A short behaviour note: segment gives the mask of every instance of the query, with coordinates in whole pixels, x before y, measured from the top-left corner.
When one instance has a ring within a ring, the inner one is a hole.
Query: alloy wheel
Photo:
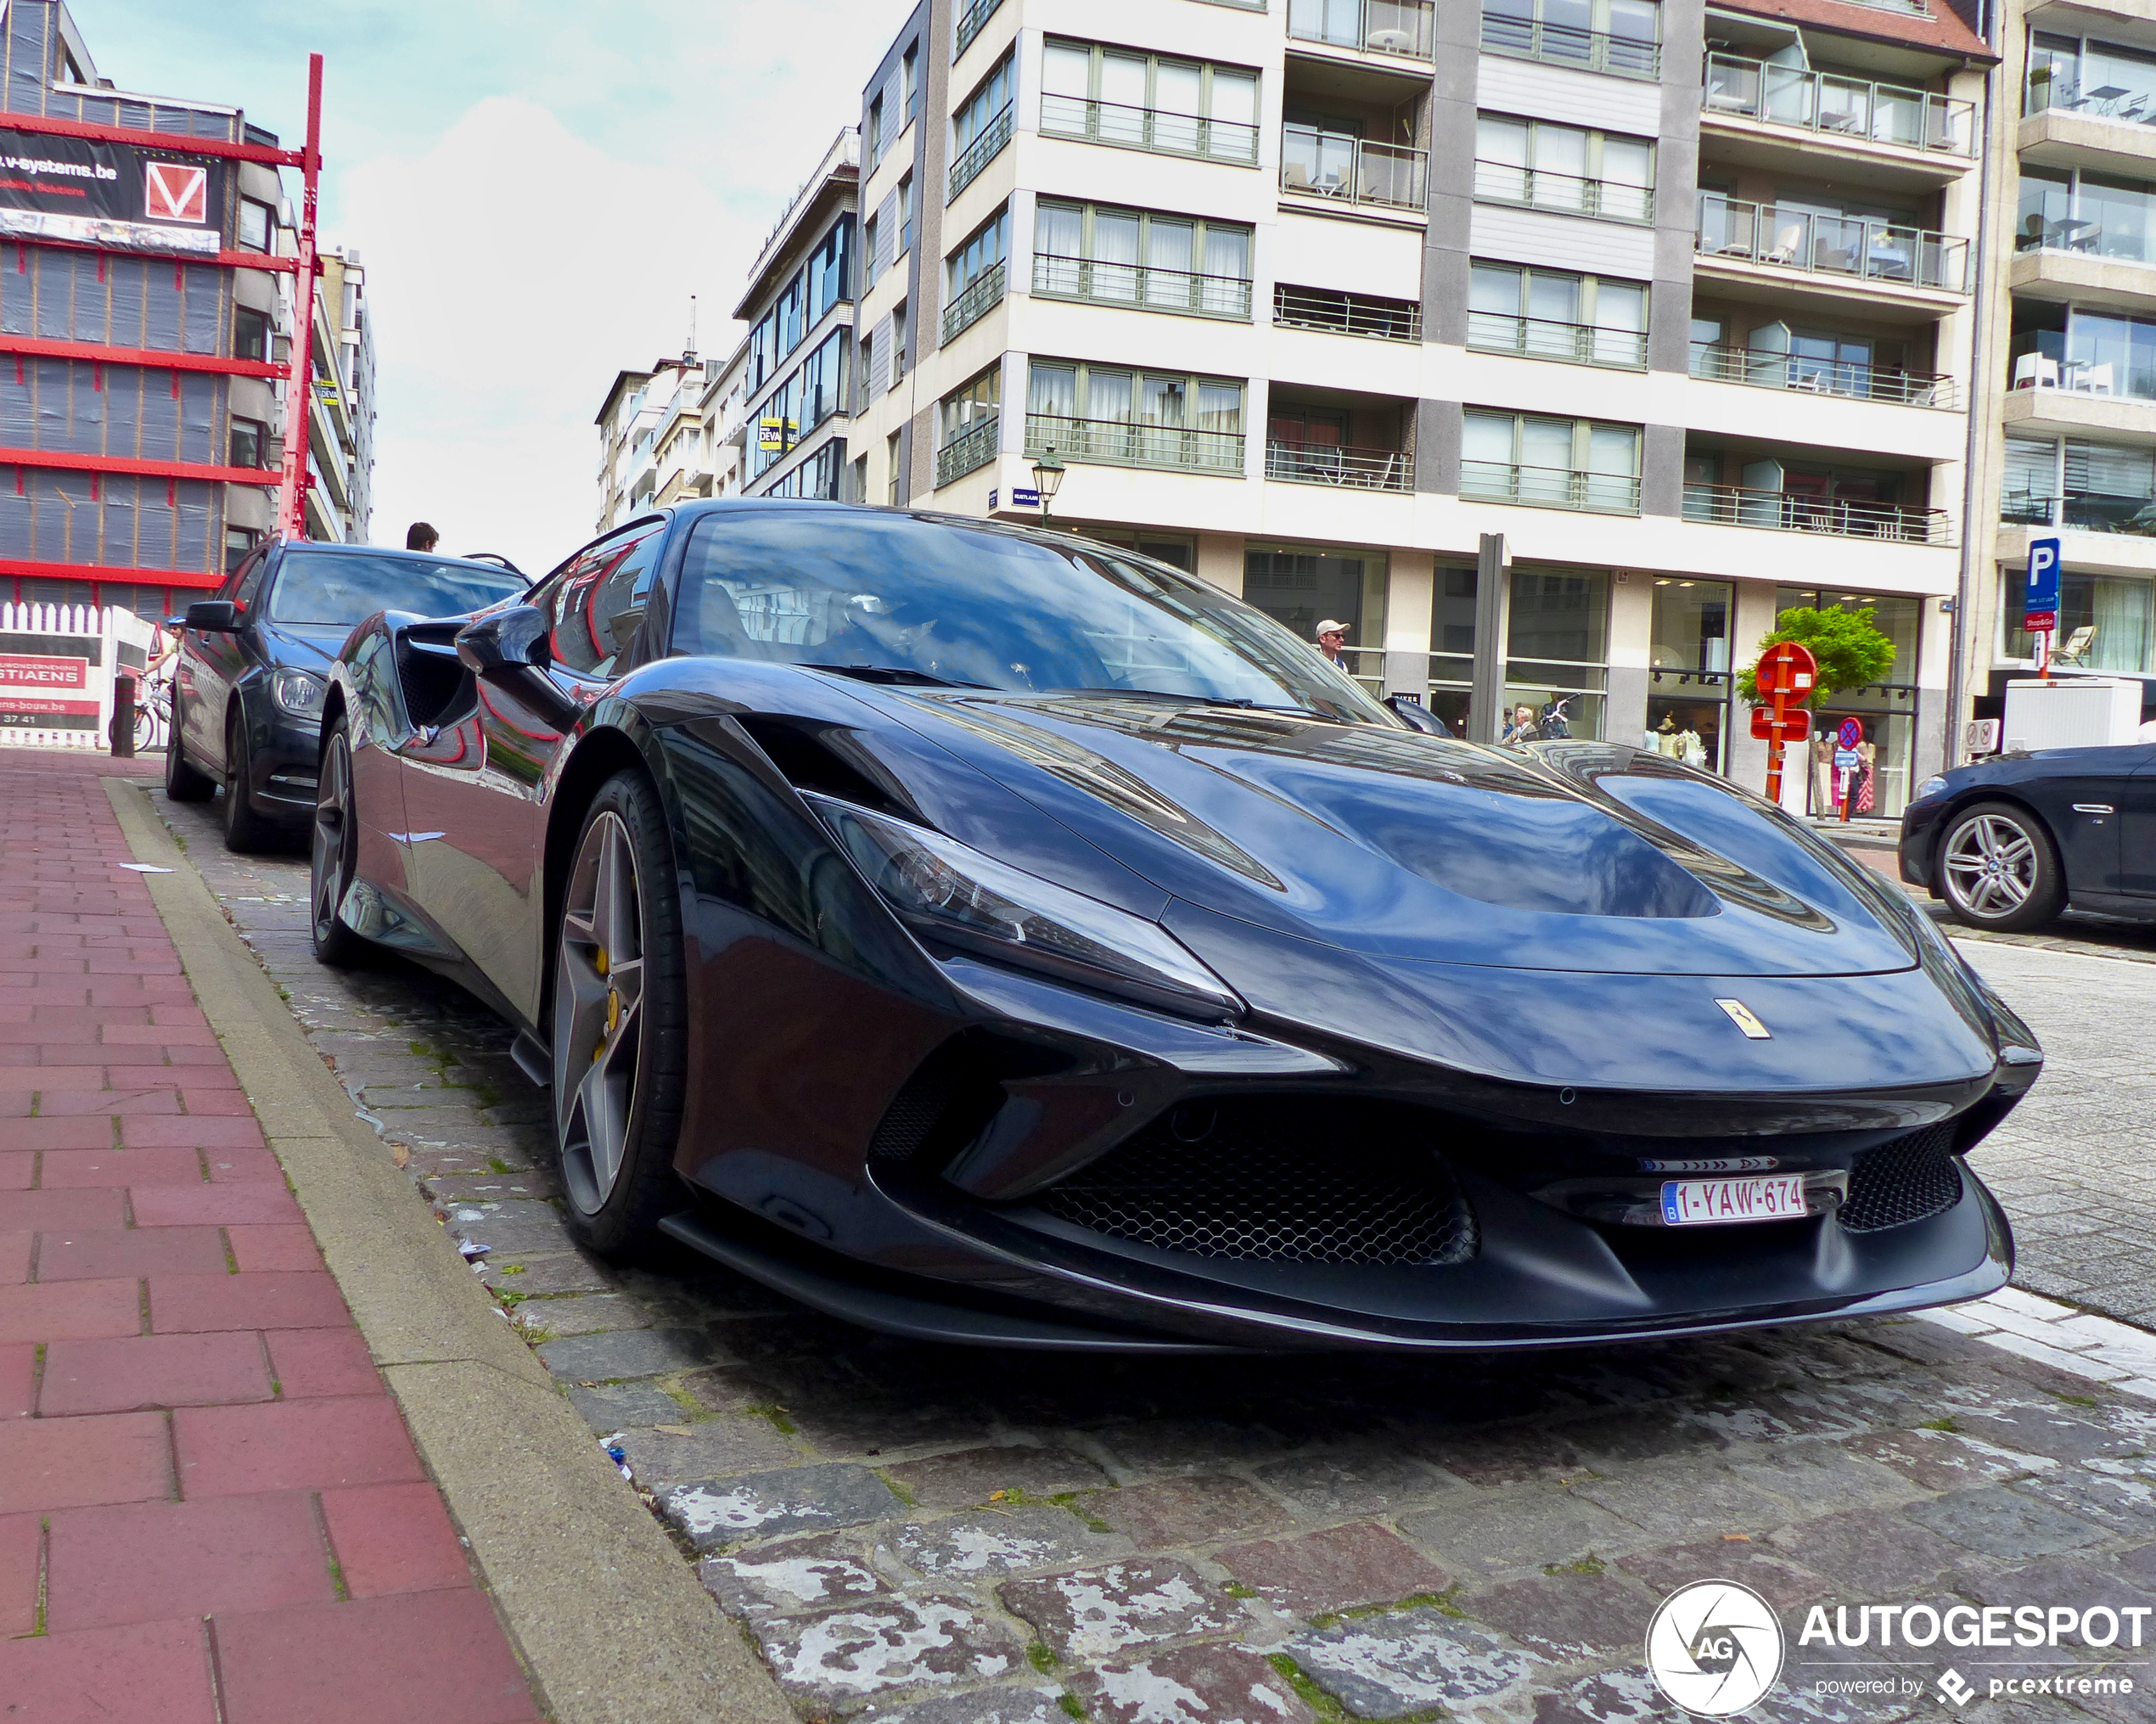
[[[605,1205],[620,1176],[630,1138],[641,1040],[644,949],[634,852],[628,828],[618,815],[607,809],[587,828],[570,876],[557,954],[553,1036],[554,1092],[564,1179],[572,1202],[587,1215]]]
[[[1942,858],[1946,885],[1959,906],[1976,918],[2003,918],[2024,907],[2035,887],[2039,857],[2033,840],[2017,822],[2003,815],[1984,813],[1967,820],[1951,834]]]
[[[336,916],[347,884],[345,865],[351,823],[351,778],[349,750],[340,735],[327,752],[312,831],[311,856],[311,896],[313,932],[317,946],[328,941],[337,925]]]

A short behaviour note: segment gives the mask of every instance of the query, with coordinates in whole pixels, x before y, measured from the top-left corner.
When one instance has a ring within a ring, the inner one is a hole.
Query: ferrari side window
[[[661,524],[636,536],[604,543],[586,553],[558,587],[553,607],[552,646],[554,661],[574,673],[601,679],[610,677],[632,645],[646,610],[664,532]]]

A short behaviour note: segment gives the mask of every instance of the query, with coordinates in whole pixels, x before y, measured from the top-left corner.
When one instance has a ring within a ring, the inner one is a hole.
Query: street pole
[[[288,539],[306,539],[305,498],[309,481],[306,465],[312,403],[312,324],[318,281],[317,230],[323,56],[317,53],[310,56],[306,139],[301,163],[303,190],[295,285],[296,327],[290,347],[284,426],[284,452],[278,497],[277,531]]]

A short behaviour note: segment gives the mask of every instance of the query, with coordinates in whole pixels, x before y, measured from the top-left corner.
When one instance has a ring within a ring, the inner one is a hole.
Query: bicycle
[[[135,708],[134,729],[134,747],[138,753],[154,752],[167,745],[171,729],[171,685],[169,679],[160,679],[142,685],[144,697],[138,699]]]

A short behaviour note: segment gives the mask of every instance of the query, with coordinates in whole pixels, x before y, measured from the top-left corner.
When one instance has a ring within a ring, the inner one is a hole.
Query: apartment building
[[[308,536],[317,541],[357,543],[369,542],[376,414],[374,348],[360,253],[354,248],[323,253],[312,347],[313,384],[309,431],[309,469],[312,481],[306,499]]]
[[[2020,599],[2032,537],[2059,538],[2063,568],[2057,662],[2073,670],[2143,677],[2156,704],[2156,25],[2147,8],[2115,0],[2083,0],[2075,6],[2009,0],[2001,17],[2000,119],[1993,139],[1994,284],[1987,306],[1992,363],[1982,494],[1996,503],[1979,525],[1986,553],[1971,591],[1965,643],[1974,714],[2001,716],[2005,682],[2032,665]]]
[[[1515,705],[1561,709],[1573,735],[1645,742],[1758,785],[1765,757],[1732,703],[1732,673],[1783,607],[1815,604],[1870,608],[1900,649],[1889,682],[1837,699],[1878,747],[1872,807],[1890,813],[1943,756],[1966,486],[1988,51],[1945,0],[1486,0],[1481,8],[1388,0],[926,0],[900,30],[865,93],[853,497],[1008,518],[1049,452],[1065,466],[1056,523],[1180,564],[1307,633],[1324,616],[1348,620],[1356,671],[1372,688],[1419,695],[1472,735],[1491,737]]]
[[[677,358],[661,358],[648,370],[620,370],[607,391],[595,420],[600,443],[598,531],[604,532],[650,508],[686,497],[710,495],[710,463],[702,413],[705,368],[693,352],[685,352]]]

